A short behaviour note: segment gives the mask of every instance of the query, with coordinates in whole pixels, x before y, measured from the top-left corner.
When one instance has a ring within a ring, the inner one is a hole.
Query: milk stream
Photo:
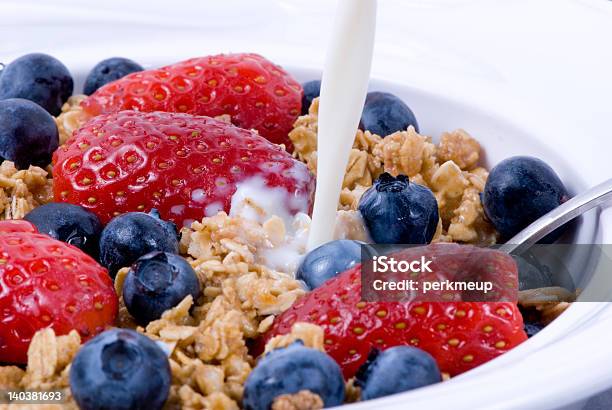
[[[340,0],[334,26],[335,31],[328,49],[322,79],[319,107],[318,124],[317,182],[312,222],[308,239],[308,249],[312,249],[333,239],[337,206],[346,167],[365,100],[370,73],[375,33],[377,0]]]

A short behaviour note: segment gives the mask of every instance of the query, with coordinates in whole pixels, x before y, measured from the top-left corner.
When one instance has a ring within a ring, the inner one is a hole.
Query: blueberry
[[[436,362],[430,354],[418,348],[407,346],[396,346],[381,352],[375,349],[370,354],[367,361],[361,367],[356,375],[356,382],[361,388],[361,400],[367,400],[403,392],[443,381]]]
[[[483,205],[486,216],[496,228],[504,240],[509,239],[538,218],[559,206],[569,198],[567,190],[553,169],[540,159],[526,156],[516,156],[504,160],[492,169],[485,185],[483,196]],[[547,237],[543,242],[551,242],[558,238],[563,231],[558,229]]]
[[[306,82],[302,85],[304,93],[302,99],[302,115],[308,114],[312,101],[316,98],[320,96],[320,92],[321,82],[320,80],[314,80]]]
[[[363,130],[367,130],[382,137],[392,134],[398,131],[404,131],[411,125],[419,132],[418,124],[414,114],[410,108],[401,100],[393,94],[382,92],[371,92],[367,94],[360,122],[359,128]]]
[[[55,122],[49,113],[33,102],[19,98],[12,98],[0,101],[0,163],[4,160],[14,161],[16,168],[24,169],[32,165],[44,167],[50,163],[52,155],[59,145],[59,136]]]
[[[393,244],[425,244],[431,241],[435,233],[439,220],[438,205],[433,193],[426,187],[413,183],[409,183],[408,177],[400,175],[396,178],[387,173],[383,173],[361,197],[358,208],[371,237],[376,243]]]
[[[39,232],[46,234],[54,238],[77,247],[94,258],[98,258],[99,248],[99,240],[102,230],[102,226],[97,216],[93,213],[80,206],[66,203],[48,203],[34,209],[23,218],[36,226]]]
[[[524,290],[540,288],[553,286],[552,275],[549,269],[539,263],[535,257],[532,254],[520,255],[512,255],[517,265],[519,276],[519,290]]]
[[[150,252],[159,251],[173,253],[178,253],[178,238],[176,227],[173,223],[164,221],[159,217],[159,213],[154,209],[150,213],[134,212],[127,213],[113,218],[103,230],[100,239],[100,263],[109,270],[109,274],[114,278],[120,268],[129,266],[142,256]]]
[[[12,99],[0,100],[0,161],[7,160],[13,161],[18,169],[25,169],[32,165],[44,167],[51,162],[52,153],[58,148],[59,142],[58,130],[54,120],[46,111],[36,104],[28,100],[16,98]]]
[[[243,407],[247,410],[269,410],[275,398],[282,395],[296,393],[302,390],[307,390],[320,396],[326,407],[341,405],[344,401],[345,387],[343,376],[340,368],[336,362],[325,353],[304,346],[300,340],[286,347],[273,350],[261,359],[246,380],[244,387]]]
[[[191,266],[183,257],[170,253],[155,251],[141,257],[133,264],[126,277],[123,284],[123,297],[128,311],[140,324],[145,325],[152,321],[160,318],[163,312],[175,306],[191,293],[195,301],[200,292],[200,284],[195,272]]]
[[[71,364],[69,377],[71,393],[81,410],[94,410],[113,409],[117,410],[148,409],[161,409],[169,394],[171,379],[170,367],[166,354],[153,340],[132,330],[124,329],[111,329],[100,334],[81,347]]]
[[[119,79],[131,73],[145,70],[139,64],[129,59],[120,57],[113,57],[102,61],[95,65],[86,78],[84,85],[84,94],[89,95],[93,94],[97,89],[109,83]]]
[[[52,115],[56,116],[60,114],[62,105],[73,93],[73,79],[67,68],[58,60],[51,56],[40,53],[32,53],[20,57],[9,64],[3,69],[0,78],[0,100],[11,98],[22,98],[30,100],[38,104]]]
[[[560,287],[572,293],[576,291],[574,280],[563,257],[564,252],[568,249],[564,247],[556,247],[552,248],[547,245],[534,245],[526,251],[522,251],[519,255],[511,255],[515,260],[517,264],[519,276],[519,290],[523,290],[553,287]]]
[[[351,240],[334,240],[318,247],[308,253],[301,262],[296,273],[296,278],[303,281],[307,285],[309,289],[314,289],[320,286],[328,280],[345,271],[360,261],[361,257],[361,249],[360,242]]]
[[[524,330],[528,337],[530,338],[534,336],[541,331],[544,327],[542,324],[534,322],[529,322],[525,321],[524,326]]]

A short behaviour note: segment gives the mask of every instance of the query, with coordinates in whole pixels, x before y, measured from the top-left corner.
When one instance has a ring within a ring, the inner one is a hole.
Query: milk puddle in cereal
[[[256,255],[260,263],[281,272],[294,273],[302,258],[307,251],[307,243],[312,221],[308,214],[308,199],[302,195],[289,193],[283,188],[273,188],[267,187],[261,178],[255,177],[237,184],[237,191],[232,196],[229,216],[252,221],[262,225],[268,234],[268,241],[259,248]],[[351,239],[368,240],[368,235],[360,216],[357,212],[339,210],[334,224],[333,236],[337,239]],[[290,204],[288,208],[300,210],[294,216],[289,212],[286,204]]]

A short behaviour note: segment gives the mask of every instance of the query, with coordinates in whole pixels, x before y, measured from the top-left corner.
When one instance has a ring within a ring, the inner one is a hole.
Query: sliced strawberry
[[[454,375],[462,373],[496,357],[526,340],[522,317],[515,303],[503,302],[367,302],[361,301],[361,266],[358,265],[324,284],[299,300],[289,309],[275,319],[273,326],[259,343],[259,348],[268,340],[276,335],[289,333],[293,324],[297,322],[308,322],[318,324],[325,330],[325,349],[342,367],[345,377],[352,377],[361,364],[365,361],[372,348],[385,348],[398,345],[413,345],[423,349],[433,355],[442,371]],[[505,270],[514,263],[500,268]]]
[[[118,303],[112,281],[106,271],[90,257],[77,248],[42,234],[36,233],[32,225],[24,221],[0,221],[0,362],[25,363],[27,359],[27,351],[30,340],[37,330],[47,327],[53,328],[57,334],[65,334],[73,329],[77,330],[84,339],[91,337],[113,323],[117,313]]]
[[[314,178],[304,165],[278,146],[271,143],[256,133],[211,118],[177,113],[124,111],[96,117],[78,130],[65,146],[57,150],[54,156],[54,192],[56,200],[81,205],[97,214],[104,224],[114,216],[128,211],[148,211],[156,207],[163,219],[174,221],[179,226],[209,216],[221,210],[229,212],[232,196],[241,182],[250,181],[284,194],[284,206],[287,213],[309,212],[314,186]]]
[[[264,137],[275,143],[283,143],[290,149],[288,134],[301,111],[302,86],[282,69],[258,54],[230,54],[195,58],[157,69],[133,73],[102,87],[84,101],[82,105],[86,112],[92,115],[96,115],[124,110],[180,112],[201,115],[214,116],[229,114],[233,123],[242,128],[255,129]]]

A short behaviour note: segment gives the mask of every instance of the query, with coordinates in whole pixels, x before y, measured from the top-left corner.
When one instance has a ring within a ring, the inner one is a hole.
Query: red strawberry
[[[112,324],[117,314],[118,302],[111,279],[107,272],[90,257],[77,248],[36,232],[34,226],[24,221],[0,221],[0,362],[25,363],[27,359],[27,351],[30,340],[37,330],[47,327],[53,328],[57,334],[66,334],[74,328],[86,339],[100,332],[107,326]]]
[[[229,211],[231,198],[240,182],[251,179],[286,194],[285,209],[292,213],[309,211],[314,187],[314,179],[304,164],[292,158],[290,154],[253,132],[209,118],[176,113],[124,111],[96,117],[77,131],[71,140],[54,154],[54,192],[56,200],[82,205],[98,215],[104,224],[115,215],[131,211],[147,211],[155,207],[164,219],[173,221],[179,226],[222,210]]]
[[[272,327],[260,342],[258,348],[275,335],[289,333],[293,324],[297,322],[308,322],[318,324],[325,330],[325,350],[341,365],[345,377],[351,377],[365,360],[373,347],[384,349],[395,345],[410,344],[423,349],[433,355],[442,371],[457,375],[492,359],[519,344],[527,338],[523,330],[523,320],[516,304],[507,302],[361,302],[361,266],[358,265],[324,284],[299,300],[289,309],[277,317]]]
[[[301,99],[303,91],[300,85],[283,69],[257,54],[231,54],[195,58],[157,69],[133,73],[102,87],[81,104],[90,115],[96,115],[124,110],[180,112],[197,115],[216,116],[229,113],[234,124],[245,129],[256,129],[262,136],[275,143],[283,143],[290,149],[288,135],[301,110]]]

